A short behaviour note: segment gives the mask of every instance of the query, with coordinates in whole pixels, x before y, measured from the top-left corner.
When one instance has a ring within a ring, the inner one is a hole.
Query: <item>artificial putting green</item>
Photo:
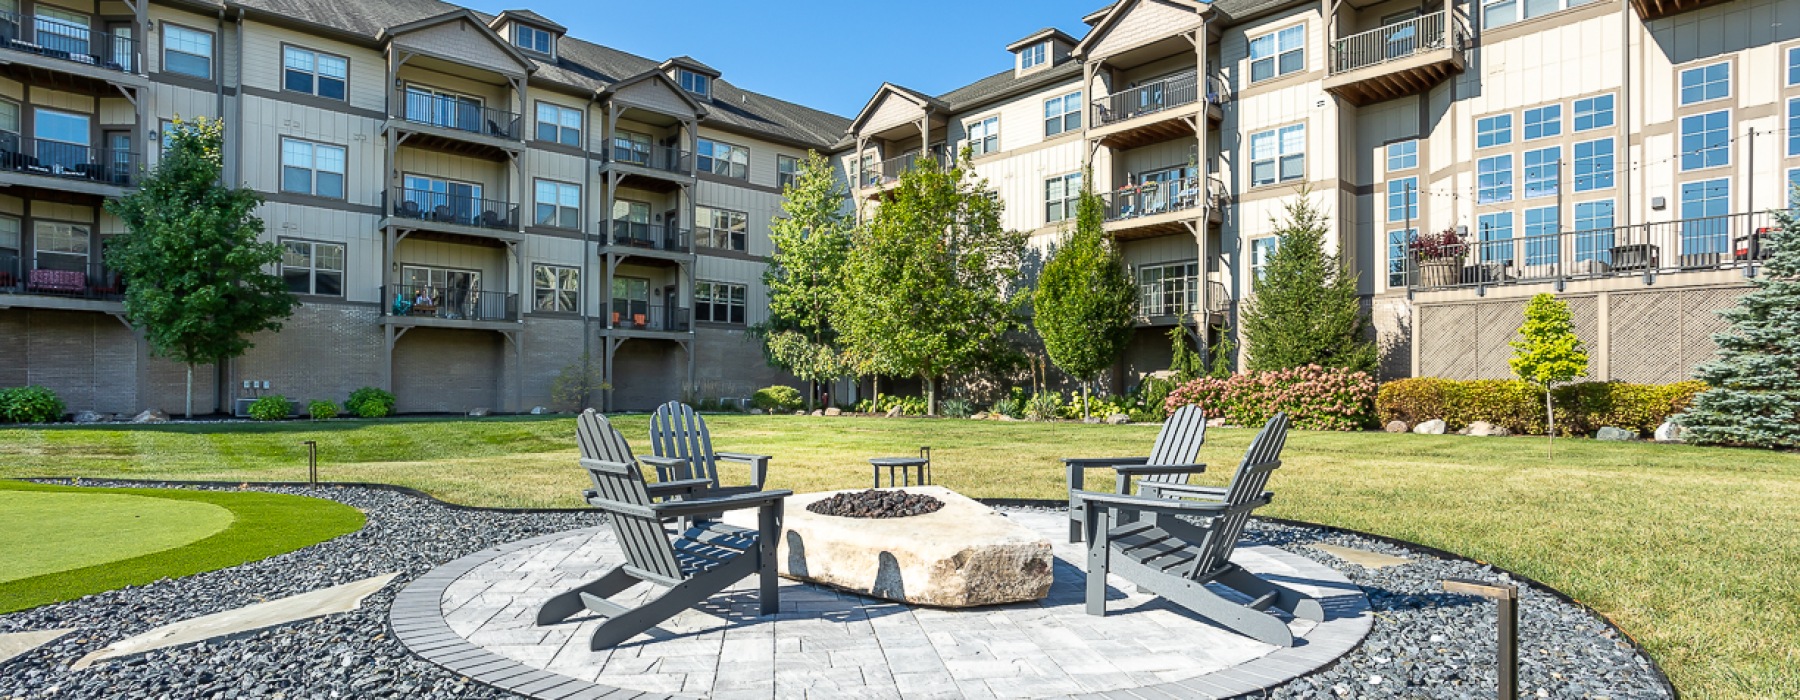
[[[0,481],[0,559],[0,614],[115,589],[225,568],[306,547],[362,528],[364,515],[350,506],[323,499],[249,491],[213,491],[174,489],[110,489],[50,485]]]

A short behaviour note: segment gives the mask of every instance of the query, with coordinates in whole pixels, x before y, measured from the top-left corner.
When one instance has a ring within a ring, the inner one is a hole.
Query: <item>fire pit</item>
[[[809,504],[805,507],[810,512],[824,515],[855,518],[898,518],[923,515],[939,511],[945,504],[939,499],[928,495],[907,493],[903,491],[870,489],[858,492],[842,492]]]

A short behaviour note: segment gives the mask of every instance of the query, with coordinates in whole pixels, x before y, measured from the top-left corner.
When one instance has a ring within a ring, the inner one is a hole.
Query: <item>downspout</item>
[[[591,265],[599,252],[595,233],[600,219],[596,219],[595,227],[584,226],[580,295],[578,306],[581,318],[583,357],[583,381],[592,374],[592,332],[590,306],[587,302],[587,287],[594,282]],[[583,194],[592,202],[594,175],[593,153],[590,146],[583,149],[584,165]],[[591,120],[594,108],[600,96],[597,88],[591,95],[585,111],[591,135],[602,133]],[[585,409],[589,397],[584,395],[580,403]],[[610,212],[602,212],[603,216],[610,220]],[[602,148],[611,146],[603,141]],[[606,290],[600,290],[603,295]]]
[[[233,412],[230,390],[234,377],[234,362],[229,358],[215,364],[215,392],[216,412],[229,414]],[[217,70],[215,77],[215,116],[223,122],[224,114],[223,70]],[[216,23],[216,36],[223,36],[227,8],[222,2],[219,7]],[[228,184],[222,161],[221,165],[220,184]],[[190,368],[189,379],[189,405],[191,410],[192,386],[192,373]],[[215,63],[215,68],[222,68],[223,56],[219,54]]]
[[[1621,117],[1619,125],[1623,142],[1621,150],[1626,154],[1624,161],[1629,162],[1631,151],[1630,139],[1633,133],[1631,126],[1631,107],[1633,103],[1630,65],[1635,55],[1631,44],[1632,12],[1630,3],[1621,1],[1621,44],[1624,55],[1621,64],[1621,96],[1620,105]],[[1632,179],[1635,169],[1626,169],[1625,177],[1621,177],[1621,205],[1618,213],[1623,214],[1623,221],[1615,221],[1615,225],[1629,226],[1633,224]]]
[[[236,128],[227,130],[227,138],[231,139],[233,158],[233,174],[238,181],[244,181],[243,170],[243,111],[242,78],[244,47],[243,25],[245,16],[245,9],[240,5],[237,9],[234,40],[238,62],[235,67],[236,75],[235,86],[237,93],[234,97],[234,119],[232,123]],[[225,76],[222,68],[220,74],[221,85]]]

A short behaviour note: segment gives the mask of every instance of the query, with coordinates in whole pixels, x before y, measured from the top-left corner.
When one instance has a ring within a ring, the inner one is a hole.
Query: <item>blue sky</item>
[[[884,80],[937,95],[1012,66],[1004,46],[1044,26],[1055,26],[1079,38],[1085,29],[1079,17],[1105,5],[1107,0],[1045,0],[993,2],[962,0],[892,0],[880,3],[851,0],[713,0],[684,2],[671,0],[541,0],[523,5],[570,28],[573,36],[657,60],[687,53],[721,71],[727,81],[746,89],[849,117],[853,115]],[[483,0],[468,5],[492,14],[523,3]]]

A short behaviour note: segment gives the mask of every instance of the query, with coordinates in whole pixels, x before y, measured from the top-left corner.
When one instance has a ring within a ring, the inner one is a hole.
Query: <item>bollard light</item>
[[[1442,582],[1446,592],[1478,596],[1496,601],[1498,610],[1498,622],[1497,697],[1501,700],[1517,700],[1518,696],[1518,590],[1516,585],[1491,583],[1467,579],[1447,579]]]
[[[933,483],[931,476],[931,448],[928,446],[920,446],[920,458],[925,461],[921,475],[923,484],[929,484]]]
[[[317,463],[317,442],[309,440],[303,443],[308,449],[308,479],[309,485],[316,487],[318,482]]]

